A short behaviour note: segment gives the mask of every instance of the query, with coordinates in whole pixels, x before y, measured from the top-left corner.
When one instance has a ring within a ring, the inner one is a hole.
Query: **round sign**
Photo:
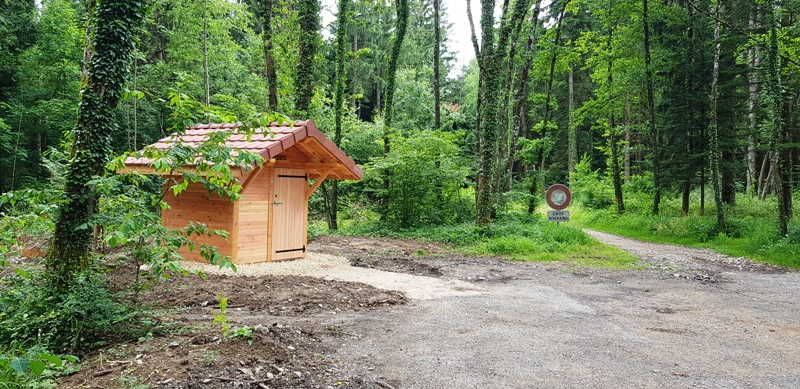
[[[546,195],[546,200],[548,204],[552,209],[557,210],[562,210],[566,208],[570,205],[571,201],[571,193],[568,187],[564,185],[560,184],[555,184],[548,188]]]

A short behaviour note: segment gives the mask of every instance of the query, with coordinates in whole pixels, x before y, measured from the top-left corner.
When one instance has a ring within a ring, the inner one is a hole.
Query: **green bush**
[[[107,337],[120,333],[121,324],[132,318],[135,313],[130,307],[115,300],[115,296],[110,292],[108,282],[104,276],[95,272],[86,272],[78,274],[71,280],[67,293],[60,295],[51,295],[42,275],[36,272],[27,272],[18,268],[16,277],[7,278],[0,293],[0,339],[13,339],[23,347],[30,347],[40,345],[52,350],[67,351],[83,350],[101,346]]]
[[[604,209],[609,207],[614,204],[614,193],[612,184],[607,178],[600,175],[599,171],[592,171],[589,158],[585,155],[575,167],[575,171],[572,176],[571,190],[573,194],[573,199],[588,208],[595,209]]]
[[[406,136],[394,136],[391,141],[392,147],[391,152],[385,157],[374,158],[366,167],[365,181],[369,191],[374,192],[376,200],[387,199],[379,208],[386,222],[394,228],[408,228],[429,225],[456,224],[473,218],[474,212],[473,199],[468,192],[462,190],[470,171],[467,159],[460,155],[460,150],[457,144],[459,134],[433,131],[422,131]],[[387,170],[391,176],[388,190],[384,187],[383,180]]]

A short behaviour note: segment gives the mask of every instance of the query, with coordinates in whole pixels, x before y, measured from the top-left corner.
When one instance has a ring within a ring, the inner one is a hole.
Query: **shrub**
[[[129,307],[115,300],[105,277],[95,272],[86,272],[78,274],[71,280],[67,293],[60,295],[51,295],[43,277],[38,272],[28,272],[16,268],[17,276],[6,280],[6,284],[0,293],[0,339],[14,339],[23,347],[41,345],[53,350],[81,350],[94,348],[103,344],[99,339],[104,339],[108,335],[118,333],[121,324],[133,317],[134,313]]]
[[[572,191],[574,200],[591,209],[604,209],[609,207],[614,204],[613,187],[607,178],[600,175],[599,171],[592,171],[589,158],[585,155],[575,167],[575,171],[572,176],[571,192]]]
[[[471,219],[474,214],[471,197],[467,199],[468,192],[462,191],[462,187],[466,185],[466,179],[470,170],[468,161],[461,156],[457,141],[459,136],[453,133],[422,131],[406,137],[396,136],[391,140],[392,150],[386,157],[373,158],[366,168],[366,180],[369,190],[377,194],[376,199],[387,199],[380,209],[386,221],[393,227],[405,228],[418,227],[424,225],[435,225],[459,223]],[[391,176],[388,191],[383,187],[383,180],[387,170]]]

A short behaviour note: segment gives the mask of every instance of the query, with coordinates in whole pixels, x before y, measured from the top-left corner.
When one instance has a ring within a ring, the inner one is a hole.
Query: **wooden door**
[[[307,203],[305,197],[305,192],[308,186],[306,172],[301,169],[290,169],[276,168],[275,172],[274,185],[274,197],[272,203],[273,216],[271,229],[272,233],[272,261],[290,259],[305,257],[305,215],[307,208]]]

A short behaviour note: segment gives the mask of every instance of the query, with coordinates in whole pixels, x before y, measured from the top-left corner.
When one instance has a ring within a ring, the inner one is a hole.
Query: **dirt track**
[[[626,249],[645,260],[646,270],[620,271],[566,268],[556,264],[515,263],[493,259],[426,258],[417,260],[442,271],[442,277],[471,281],[484,286],[483,294],[414,301],[408,305],[366,313],[350,313],[332,318],[306,318],[343,328],[352,335],[342,340],[338,353],[353,372],[376,382],[391,382],[405,388],[653,387],[800,388],[800,275],[703,250],[647,243],[593,232],[597,238]],[[384,260],[377,256],[376,267]]]
[[[128,387],[131,379],[159,388],[555,388],[688,388],[800,388],[800,274],[720,255],[710,251],[646,243],[590,231],[597,238],[626,249],[642,259],[643,270],[607,270],[576,267],[562,263],[528,263],[453,255],[436,244],[387,239],[323,236],[309,246],[320,258],[316,268],[307,262],[283,263],[271,269],[251,268],[236,277],[214,275],[201,282],[195,278],[176,278],[151,290],[146,298],[171,310],[180,327],[144,342],[115,345],[90,358],[81,372],[61,382],[63,387]],[[252,325],[256,334],[249,344],[245,339],[221,339],[219,327],[210,326],[218,292],[223,291],[229,299],[228,315],[233,326]],[[330,254],[347,257],[357,268]]]

